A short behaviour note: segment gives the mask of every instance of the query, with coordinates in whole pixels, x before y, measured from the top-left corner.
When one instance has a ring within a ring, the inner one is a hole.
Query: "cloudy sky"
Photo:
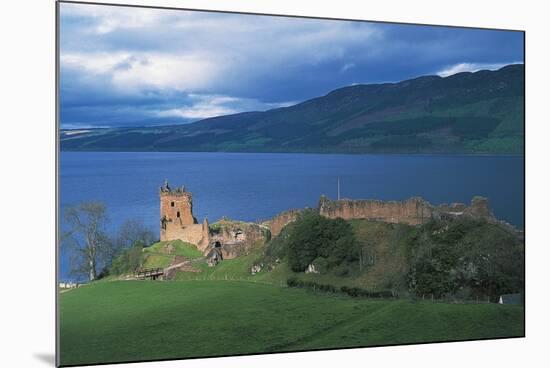
[[[450,75],[458,72],[498,68],[506,64],[523,62],[523,33],[515,32],[358,22],[135,8],[61,3],[60,51],[61,128],[140,126],[191,122],[204,118],[244,111],[263,110],[289,105],[325,94],[334,89],[358,83],[392,82],[427,74]]]

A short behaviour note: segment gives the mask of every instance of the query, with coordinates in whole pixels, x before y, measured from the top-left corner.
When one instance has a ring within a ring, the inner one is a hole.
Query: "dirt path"
[[[172,262],[172,264],[164,268],[164,277],[169,280],[175,278],[177,271],[190,272],[200,272],[200,270],[194,267],[192,261],[194,261],[182,256],[176,256]]]
[[[166,273],[168,271],[172,269],[174,269],[178,268],[187,264],[189,264],[192,262],[189,260],[187,260],[185,261],[173,264],[169,266],[164,268],[164,272]]]

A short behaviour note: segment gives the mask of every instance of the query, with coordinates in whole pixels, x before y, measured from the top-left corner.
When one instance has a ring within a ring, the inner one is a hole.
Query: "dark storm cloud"
[[[287,105],[327,93],[331,90],[351,84],[396,81],[427,74],[448,75],[457,72],[487,68],[494,69],[511,62],[523,62],[523,34],[516,32],[477,30],[456,28],[305,19],[102,6],[64,3],[61,7],[61,121],[63,127],[149,125],[192,121],[207,117],[251,110],[262,110]]]

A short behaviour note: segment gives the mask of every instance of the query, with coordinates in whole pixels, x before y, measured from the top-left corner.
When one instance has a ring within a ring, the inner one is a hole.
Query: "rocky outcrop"
[[[251,267],[250,271],[251,275],[254,275],[260,272],[262,272],[261,271],[263,267],[263,263],[259,263],[261,264],[256,264]]]
[[[472,200],[469,206],[462,203],[442,204],[434,208],[431,215],[436,219],[443,218],[466,216],[477,219],[483,219],[492,222],[499,222],[494,216],[490,208],[488,199],[476,195]]]
[[[265,243],[268,239],[268,232],[260,225],[253,223],[234,221],[223,219],[216,223],[210,228],[211,234],[210,238],[211,244],[218,244],[221,250],[224,259],[231,259],[249,253],[250,249],[260,242]]]
[[[490,220],[494,220],[495,218],[489,206],[489,202],[487,198],[477,196],[472,199],[470,206],[464,210],[464,214],[475,218],[480,218]]]
[[[320,273],[317,269],[314,264],[309,264],[306,270],[305,271],[306,274],[311,273],[318,274]]]

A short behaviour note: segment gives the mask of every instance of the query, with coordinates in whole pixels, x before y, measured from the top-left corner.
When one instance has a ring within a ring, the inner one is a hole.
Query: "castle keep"
[[[193,214],[193,202],[192,195],[184,186],[172,189],[166,180],[159,193],[160,199],[160,241],[180,240],[195,245],[209,260],[209,264],[213,265],[222,259],[230,259],[248,253],[255,243],[267,239],[267,235],[262,227],[256,224],[224,219],[219,221],[211,228],[206,218],[200,225]]]
[[[193,211],[192,194],[183,187],[171,189],[166,180],[165,183],[160,189],[160,241],[167,241],[179,239],[196,245],[199,249],[204,250],[208,247],[210,240],[209,228],[207,219],[205,218],[202,224],[198,224],[197,220],[193,215]]]

